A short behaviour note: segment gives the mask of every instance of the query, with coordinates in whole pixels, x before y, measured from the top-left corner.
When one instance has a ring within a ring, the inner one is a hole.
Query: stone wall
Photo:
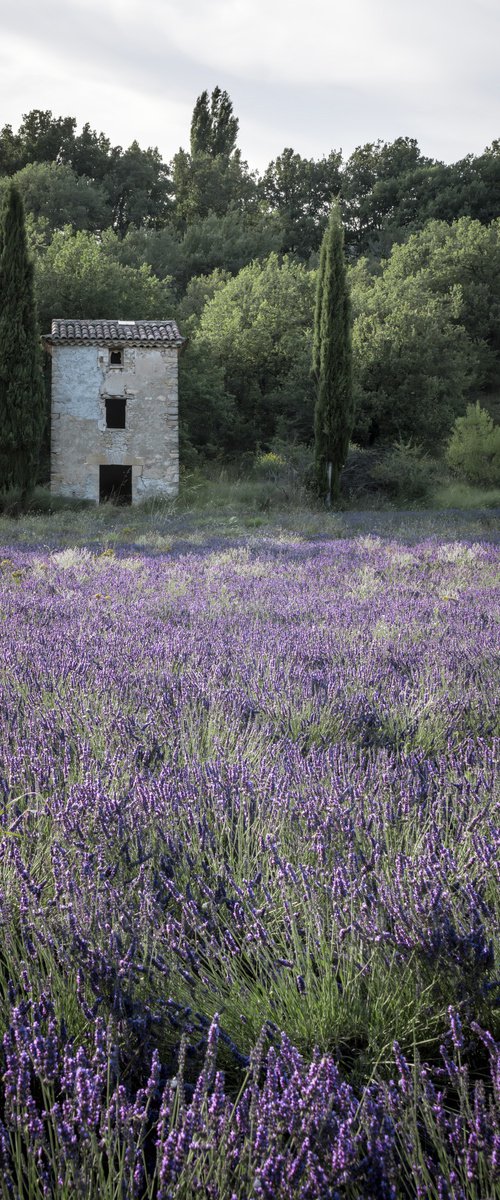
[[[132,467],[132,503],[152,495],[177,495],[178,488],[178,348],[158,346],[144,348],[123,345],[121,366],[110,366],[110,351],[107,347],[71,345],[52,346],[52,396],[51,491],[57,495],[99,501],[99,465],[128,465]],[[126,429],[106,428],[106,397],[126,397]]]

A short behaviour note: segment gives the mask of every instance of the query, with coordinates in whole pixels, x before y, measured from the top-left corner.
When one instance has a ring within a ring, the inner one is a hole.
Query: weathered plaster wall
[[[99,500],[99,466],[103,464],[132,465],[132,501],[158,494],[176,495],[178,487],[178,350],[165,347],[123,347],[123,366],[110,367],[108,347],[67,345],[52,347],[52,402],[51,489],[55,494],[95,500]],[[106,429],[106,396],[126,396],[126,426],[124,430]]]

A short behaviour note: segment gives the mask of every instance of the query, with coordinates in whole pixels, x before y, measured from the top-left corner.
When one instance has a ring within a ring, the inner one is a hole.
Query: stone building
[[[174,321],[54,320],[50,334],[44,340],[52,358],[51,464],[51,490],[55,495],[101,501],[113,498],[125,503],[134,503],[149,496],[176,495],[178,490],[178,356],[183,340]]]

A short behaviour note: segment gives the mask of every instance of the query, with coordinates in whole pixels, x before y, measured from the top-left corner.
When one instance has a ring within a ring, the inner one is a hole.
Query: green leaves
[[[500,426],[494,424],[490,415],[477,404],[468,406],[465,416],[458,418],[455,422],[446,453],[448,463],[471,482],[483,485],[500,485]]]
[[[50,229],[55,230],[69,224],[75,229],[91,229],[96,230],[106,228],[111,222],[111,210],[105,188],[87,178],[80,177],[66,163],[30,163],[12,177],[12,181],[19,190],[26,208],[34,219],[45,219]],[[0,194],[7,194],[9,182],[8,178],[0,181]]]
[[[2,488],[20,487],[22,503],[34,485],[35,477],[46,414],[38,327],[33,292],[33,267],[27,252],[23,205],[18,191],[12,184],[9,189],[0,222],[0,478]]]
[[[226,389],[237,401],[239,431],[234,430],[238,450],[254,449],[258,441],[267,442],[278,431],[280,420],[285,423],[288,434],[295,431],[301,439],[309,436],[312,423],[310,369],[310,329],[313,300],[314,276],[302,266],[286,258],[280,263],[276,254],[271,254],[264,263],[253,262],[218,289],[203,309],[196,338],[225,370]]]
[[[351,311],[343,249],[343,230],[339,208],[335,205],[331,211],[328,227],[322,243],[317,288],[313,345],[312,366],[317,388],[315,415],[315,462],[317,486],[321,495],[326,495],[328,504],[338,497],[341,470],[346,460],[353,420],[352,361],[351,338]]]
[[[353,340],[357,410],[355,438],[363,444],[382,438],[416,438],[431,450],[447,435],[455,418],[463,413],[468,399],[486,386],[493,388],[499,375],[500,241],[500,222],[495,222],[487,228],[467,217],[450,225],[431,221],[424,230],[411,236],[403,246],[394,246],[390,258],[373,274],[364,259],[351,272],[353,303],[356,316]]]
[[[75,234],[68,228],[56,233],[50,244],[38,258],[36,277],[36,291],[44,328],[50,328],[50,321],[55,312],[73,317],[88,318],[124,313],[131,319],[163,318],[172,311],[173,299],[168,280],[158,280],[145,263],[139,268],[123,265],[114,259],[117,237],[110,232],[100,242],[90,234],[82,231]]]
[[[227,93],[216,86],[209,99],[207,90],[199,96],[194,109],[191,125],[190,154],[181,148],[173,158],[172,168],[175,197],[175,221],[181,229],[195,220],[206,218],[211,214],[224,215],[231,206],[242,210],[256,206],[256,183],[236,146],[239,121],[233,114],[232,103]]]
[[[207,154],[215,158],[221,156],[228,159],[235,151],[239,123],[233,112],[233,107],[228,93],[217,87],[212,91],[210,102],[206,89],[198,98],[193,112],[190,141],[192,155]]]
[[[354,327],[353,342],[356,375],[355,388],[357,411],[355,438],[363,442],[387,439],[416,437],[431,449],[447,433],[454,418],[464,405],[464,398],[473,380],[474,350],[463,326],[456,321],[453,296],[433,296],[419,278],[409,276],[393,289],[384,277],[375,285],[365,312],[358,317]]]
[[[317,161],[303,158],[290,148],[285,148],[280,156],[270,163],[260,182],[259,189],[269,211],[278,217],[282,227],[282,252],[293,254],[305,261],[319,248],[333,198],[338,195],[341,187],[341,152],[331,151],[329,155]]]

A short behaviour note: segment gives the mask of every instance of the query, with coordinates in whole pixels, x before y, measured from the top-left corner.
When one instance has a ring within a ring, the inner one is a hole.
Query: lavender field
[[[191,1200],[336,1200],[409,1198],[491,1200],[500,1196],[500,1092],[499,795],[495,772],[499,596],[497,547],[433,539],[409,546],[375,537],[304,542],[289,538],[159,553],[7,548],[0,559],[0,915],[0,1017],[3,1051],[0,1109],[0,1195],[3,1200]]]

